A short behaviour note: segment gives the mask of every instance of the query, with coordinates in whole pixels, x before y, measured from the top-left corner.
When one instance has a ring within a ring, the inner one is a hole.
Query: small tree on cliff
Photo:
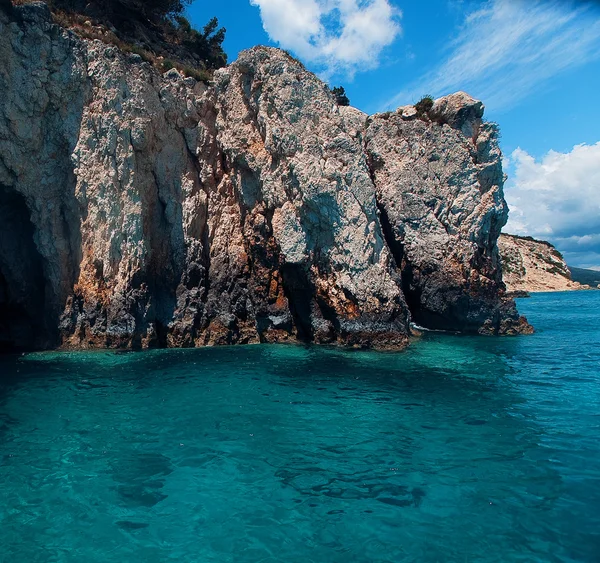
[[[335,87],[330,90],[333,95],[338,106],[349,106],[350,104],[349,98],[346,94],[344,87]]]
[[[225,66],[227,63],[227,56],[222,47],[226,32],[224,27],[219,27],[218,19],[214,17],[206,24],[201,32],[192,28],[188,20],[180,15],[174,18],[179,26],[179,31],[182,35],[182,42],[192,51],[205,61],[208,68],[215,69]]]

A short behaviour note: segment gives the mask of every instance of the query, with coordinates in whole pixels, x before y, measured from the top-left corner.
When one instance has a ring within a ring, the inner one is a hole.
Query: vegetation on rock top
[[[212,18],[201,31],[195,29],[183,15],[185,8],[194,0],[46,0],[57,23],[88,39],[96,39],[113,44],[124,51],[136,54],[162,71],[176,68],[187,76],[191,76],[197,80],[206,81],[211,79],[213,71],[227,65],[227,56],[222,47],[226,31],[224,27],[220,27],[217,18]],[[16,4],[28,4],[31,0],[12,0]]]
[[[417,112],[417,117],[420,118],[426,117],[433,107],[434,103],[433,97],[429,95],[424,95],[414,106]]]
[[[344,87],[335,87],[330,90],[333,95],[338,106],[349,106],[350,104],[349,98],[346,94]]]

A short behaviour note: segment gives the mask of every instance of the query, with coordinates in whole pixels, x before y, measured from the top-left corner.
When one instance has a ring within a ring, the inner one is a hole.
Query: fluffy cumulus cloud
[[[487,107],[498,110],[510,107],[560,72],[600,57],[600,11],[596,2],[557,0],[489,0],[474,11],[467,13],[463,25],[438,65],[397,94],[387,105],[392,108],[415,100],[425,91],[437,96],[463,90],[485,101]]]
[[[304,60],[320,65],[324,74],[328,76],[338,73],[344,73],[351,76],[358,70],[368,69],[377,66],[383,49],[393,43],[401,30],[399,22],[400,12],[386,0],[250,0],[251,4],[259,7],[264,28],[272,40],[284,48],[292,51]]]
[[[503,231],[511,233],[532,236],[550,241],[563,251],[568,263],[574,266],[600,268],[600,142],[593,145],[577,145],[568,153],[548,152],[541,160],[537,160],[521,149],[516,149],[507,161],[508,181],[505,188],[505,195],[510,209],[509,222]]]

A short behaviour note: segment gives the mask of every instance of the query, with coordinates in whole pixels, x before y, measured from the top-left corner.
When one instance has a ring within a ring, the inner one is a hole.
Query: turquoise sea
[[[281,345],[142,352],[45,353],[0,358],[0,561],[9,563],[60,562],[421,562],[600,561],[600,291],[544,294],[519,301],[520,309],[538,329],[534,336],[510,338],[463,337],[429,332],[406,353],[351,352],[325,348]]]

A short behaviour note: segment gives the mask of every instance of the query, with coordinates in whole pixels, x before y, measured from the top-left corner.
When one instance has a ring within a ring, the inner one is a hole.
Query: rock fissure
[[[382,230],[385,241],[391,252],[396,266],[400,273],[401,286],[411,318],[414,322],[419,315],[419,296],[415,294],[413,283],[413,279],[412,266],[406,258],[404,247],[400,236],[395,235],[393,228],[385,208],[377,202],[380,218]]]

